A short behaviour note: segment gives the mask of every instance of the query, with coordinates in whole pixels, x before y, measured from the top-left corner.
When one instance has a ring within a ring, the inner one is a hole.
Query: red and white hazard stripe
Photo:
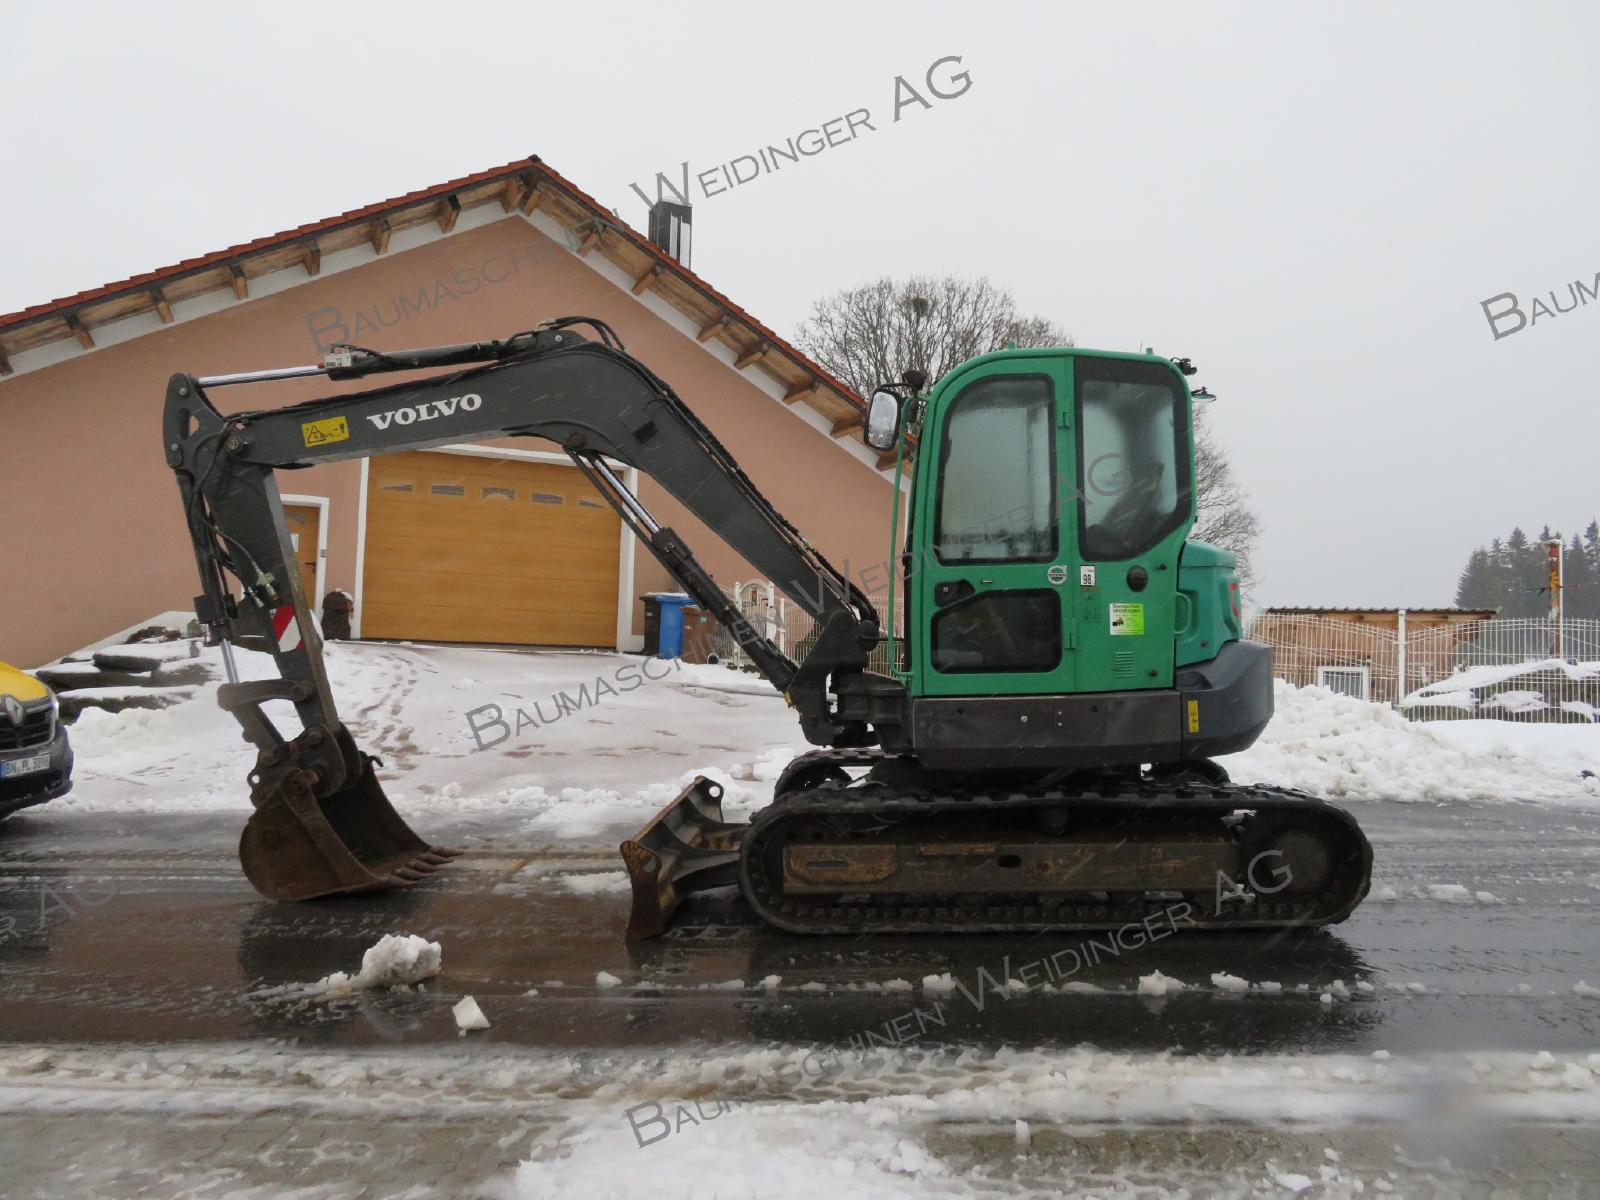
[[[286,653],[299,648],[302,643],[293,605],[284,605],[273,611],[273,627],[279,651]]]

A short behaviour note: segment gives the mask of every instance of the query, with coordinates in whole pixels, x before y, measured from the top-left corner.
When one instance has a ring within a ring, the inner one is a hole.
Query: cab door
[[[1073,690],[1072,615],[1062,562],[1072,559],[1071,528],[1062,526],[1060,474],[1074,452],[1065,418],[1070,414],[1070,382],[1064,355],[1008,355],[971,366],[947,385],[923,432],[920,452],[933,467],[931,486],[919,488],[915,529],[920,531],[910,564],[916,618],[915,693],[921,695],[1035,694]]]
[[[1079,355],[1072,360],[1076,475],[1074,527],[1077,556],[1072,583],[1078,685],[1082,692],[1172,687],[1179,602],[1177,583],[1180,553],[1193,521],[1192,459],[1188,391],[1166,360]]]

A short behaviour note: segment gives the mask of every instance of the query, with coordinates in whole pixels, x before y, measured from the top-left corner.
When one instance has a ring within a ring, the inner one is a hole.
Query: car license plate
[[[0,762],[0,777],[7,778],[40,772],[49,769],[50,759],[48,753],[22,758]]]

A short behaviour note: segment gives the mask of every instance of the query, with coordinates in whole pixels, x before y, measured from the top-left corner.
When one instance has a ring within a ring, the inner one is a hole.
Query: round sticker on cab
[[[1060,563],[1047,568],[1047,579],[1051,584],[1059,586],[1065,583],[1069,576],[1068,568]]]

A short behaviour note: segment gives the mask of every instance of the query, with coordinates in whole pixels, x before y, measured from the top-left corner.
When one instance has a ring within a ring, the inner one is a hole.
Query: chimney
[[[659,200],[650,207],[648,234],[651,241],[687,267],[690,263],[692,236],[691,205]]]

